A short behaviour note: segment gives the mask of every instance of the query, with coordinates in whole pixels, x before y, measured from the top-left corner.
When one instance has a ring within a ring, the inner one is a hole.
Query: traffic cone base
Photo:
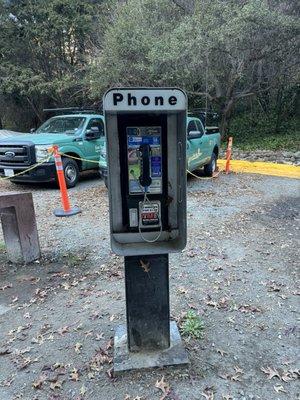
[[[70,208],[68,211],[64,211],[63,209],[55,209],[54,211],[54,215],[58,217],[66,217],[75,215],[80,213],[83,211],[80,208],[75,206],[75,207]]]

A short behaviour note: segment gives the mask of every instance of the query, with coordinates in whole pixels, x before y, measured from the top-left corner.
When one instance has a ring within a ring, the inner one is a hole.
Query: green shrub
[[[296,118],[281,122],[277,133],[276,130],[276,117],[273,115],[266,117],[265,115],[259,114],[254,117],[249,113],[243,113],[232,119],[230,126],[230,136],[233,136],[233,146],[243,150],[254,150],[258,149],[269,150],[279,150],[296,151],[300,150],[300,121]]]

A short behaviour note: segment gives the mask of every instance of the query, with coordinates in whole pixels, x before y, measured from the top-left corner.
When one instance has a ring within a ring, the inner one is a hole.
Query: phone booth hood
[[[181,251],[186,245],[186,124],[187,108],[187,95],[179,88],[114,88],[107,91],[103,99],[107,148],[110,225],[110,234],[112,250],[117,254],[125,256],[149,254],[162,254]]]

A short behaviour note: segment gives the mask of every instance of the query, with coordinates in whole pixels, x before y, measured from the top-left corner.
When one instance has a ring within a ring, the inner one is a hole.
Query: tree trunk
[[[231,98],[226,101],[221,110],[221,117],[220,130],[223,137],[227,137],[229,127],[229,123],[230,119],[234,106],[234,100],[235,99]]]
[[[41,123],[43,120],[43,119],[41,115],[35,105],[33,101],[28,97],[26,97],[28,102],[32,108],[35,114]]]

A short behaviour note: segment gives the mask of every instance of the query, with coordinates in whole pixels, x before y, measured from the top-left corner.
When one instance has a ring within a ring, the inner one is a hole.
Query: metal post
[[[182,343],[179,331],[175,321],[170,322],[169,297],[169,257],[167,253],[162,255],[125,256],[126,311],[127,315],[127,326],[121,325],[117,327],[114,339],[114,373],[118,374],[127,370],[188,364],[189,362],[187,354]]]
[[[168,254],[160,255],[130,256],[125,256],[125,273],[126,295],[127,323],[128,346],[130,352],[165,349],[170,346],[170,324],[169,320],[170,316],[169,305],[169,267],[168,263],[169,259]]]

